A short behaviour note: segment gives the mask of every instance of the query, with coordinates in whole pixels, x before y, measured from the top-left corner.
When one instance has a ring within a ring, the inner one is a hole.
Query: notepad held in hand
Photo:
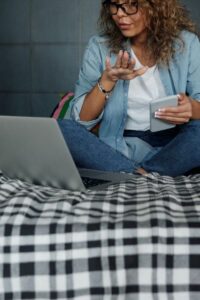
[[[155,117],[155,112],[157,111],[161,108],[172,106],[177,106],[178,104],[178,95],[171,95],[173,96],[169,96],[161,98],[154,100],[150,103],[150,130],[153,132],[160,131],[168,129],[175,127],[175,125]]]

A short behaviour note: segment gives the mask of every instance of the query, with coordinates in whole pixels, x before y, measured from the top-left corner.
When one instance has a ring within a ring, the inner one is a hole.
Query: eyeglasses
[[[116,15],[118,12],[119,7],[122,11],[128,15],[132,15],[137,13],[138,11],[138,1],[134,1],[129,3],[125,2],[126,3],[119,4],[115,2],[111,2],[110,0],[107,0],[103,2],[103,5],[107,8],[108,8],[111,15]]]

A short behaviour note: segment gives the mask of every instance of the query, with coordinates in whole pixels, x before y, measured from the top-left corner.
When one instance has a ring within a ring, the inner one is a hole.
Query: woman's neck
[[[146,66],[151,67],[154,65],[155,65],[156,61],[155,61],[153,53],[149,50],[148,45],[148,35],[147,30],[144,30],[144,31],[137,35],[131,38],[130,39],[131,48],[132,48],[135,54],[142,65]]]
[[[137,41],[133,43],[131,43],[131,47],[133,50],[136,56],[142,65],[150,67],[152,67],[156,62],[154,58],[152,53],[148,50],[147,43],[143,41]]]

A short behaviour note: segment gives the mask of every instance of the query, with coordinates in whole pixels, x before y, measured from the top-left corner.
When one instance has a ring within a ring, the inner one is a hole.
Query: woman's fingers
[[[155,116],[157,118],[161,119],[161,120],[169,122],[175,124],[181,124],[186,123],[190,121],[190,118],[187,116],[168,116],[164,115],[166,116],[161,116],[156,113]]]
[[[128,69],[132,71],[133,71],[133,70],[135,66],[136,62],[134,58],[132,58],[129,60]]]
[[[125,69],[128,68],[129,64],[129,53],[126,51],[120,50],[117,56],[117,59],[115,65],[112,67],[115,68],[120,69],[121,68]]]
[[[180,100],[179,101],[179,105],[174,107],[169,107],[161,108],[156,112],[156,116],[163,119],[163,120],[167,120],[175,122],[182,122],[180,123],[188,122],[192,116],[192,108],[191,103],[187,96],[184,99]]]
[[[113,68],[117,68],[117,69],[121,68],[122,62],[123,50],[120,50],[117,56],[117,59],[115,65],[114,64]]]
[[[138,76],[140,76],[144,74],[148,69],[147,65],[146,67],[145,65],[144,67],[142,67],[136,70],[134,70],[134,73],[135,77]]]
[[[108,71],[110,71],[112,68],[110,61],[110,59],[107,55],[105,63],[106,69]]]
[[[136,62],[132,57],[130,60],[129,53],[126,51],[120,50],[117,56],[117,58],[115,63],[112,67],[111,65],[110,58],[108,57],[106,57],[105,65],[108,76],[111,80],[115,80],[116,81],[117,79],[128,80],[134,79],[135,77],[143,75],[146,71],[147,71],[148,67],[142,67],[138,69],[134,69],[134,67]]]
[[[129,62],[129,55],[127,51],[124,51],[121,61],[121,68],[125,68],[124,69],[128,68]]]

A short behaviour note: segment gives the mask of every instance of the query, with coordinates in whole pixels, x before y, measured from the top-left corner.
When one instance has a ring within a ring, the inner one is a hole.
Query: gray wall
[[[19,115],[49,116],[63,93],[69,90],[73,91],[75,82],[77,78],[84,48],[89,38],[96,30],[96,21],[101,0],[0,0],[0,114]],[[193,16],[200,24],[200,2],[196,0],[186,0],[181,1],[189,7]]]

